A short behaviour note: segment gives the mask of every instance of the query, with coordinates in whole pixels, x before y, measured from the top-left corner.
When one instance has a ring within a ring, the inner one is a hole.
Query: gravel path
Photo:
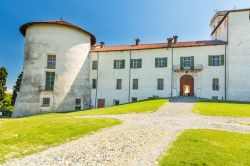
[[[68,165],[109,166],[119,166],[158,165],[157,160],[166,150],[172,141],[176,139],[180,132],[186,129],[198,129],[203,128],[241,132],[250,134],[250,126],[240,124],[246,122],[250,122],[250,118],[219,117],[197,115],[192,113],[192,109],[195,99],[174,99],[157,111],[152,113],[133,114],[123,115],[97,116],[100,117],[104,117],[121,119],[124,123],[122,125],[103,130],[94,134],[87,136],[81,138],[48,150],[25,157],[21,159],[14,159],[4,165],[28,165],[32,166],[47,165]]]

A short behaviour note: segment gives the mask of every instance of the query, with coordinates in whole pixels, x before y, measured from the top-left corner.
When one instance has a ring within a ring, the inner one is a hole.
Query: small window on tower
[[[43,98],[43,101],[42,106],[45,107],[49,107],[50,105],[50,98]]]
[[[82,105],[81,102],[82,104],[81,99],[76,99],[75,102],[75,110],[81,110],[82,107],[80,106]]]

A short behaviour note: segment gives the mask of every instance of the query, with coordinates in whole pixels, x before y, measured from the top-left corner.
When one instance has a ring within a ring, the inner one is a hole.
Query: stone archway
[[[194,96],[194,78],[190,75],[183,75],[180,79],[180,96]]]

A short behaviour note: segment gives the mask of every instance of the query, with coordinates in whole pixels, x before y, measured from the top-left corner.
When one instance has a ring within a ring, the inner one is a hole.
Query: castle
[[[21,87],[15,106],[15,111],[12,117],[20,117],[44,113],[69,111],[104,107],[146,99],[150,97],[167,97],[190,96],[219,100],[227,100],[250,101],[250,9],[238,9],[236,10],[220,11],[215,14],[210,23],[211,31],[211,40],[202,41],[178,42],[178,36],[168,38],[166,42],[153,44],[141,44],[138,38],[134,45],[120,46],[105,46],[104,43],[96,44],[96,39],[94,35],[79,27],[61,20],[40,22],[33,22],[25,24],[20,27],[20,31],[25,37],[25,46],[23,76]]]

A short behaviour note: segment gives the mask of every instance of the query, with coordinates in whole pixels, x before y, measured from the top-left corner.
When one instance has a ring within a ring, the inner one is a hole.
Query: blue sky
[[[23,64],[24,38],[19,32],[19,25],[32,21],[53,20],[62,18],[91,32],[97,37],[97,41],[103,41],[108,45],[117,45],[132,44],[137,37],[141,38],[141,43],[148,43],[165,42],[167,37],[174,35],[179,35],[179,40],[183,41],[192,40],[200,40],[209,39],[210,30],[208,26],[211,18],[214,14],[214,9],[220,10],[238,8],[250,8],[250,0],[0,0],[0,66],[6,67],[9,73],[7,82],[8,88],[12,88],[18,75],[22,69]]]

